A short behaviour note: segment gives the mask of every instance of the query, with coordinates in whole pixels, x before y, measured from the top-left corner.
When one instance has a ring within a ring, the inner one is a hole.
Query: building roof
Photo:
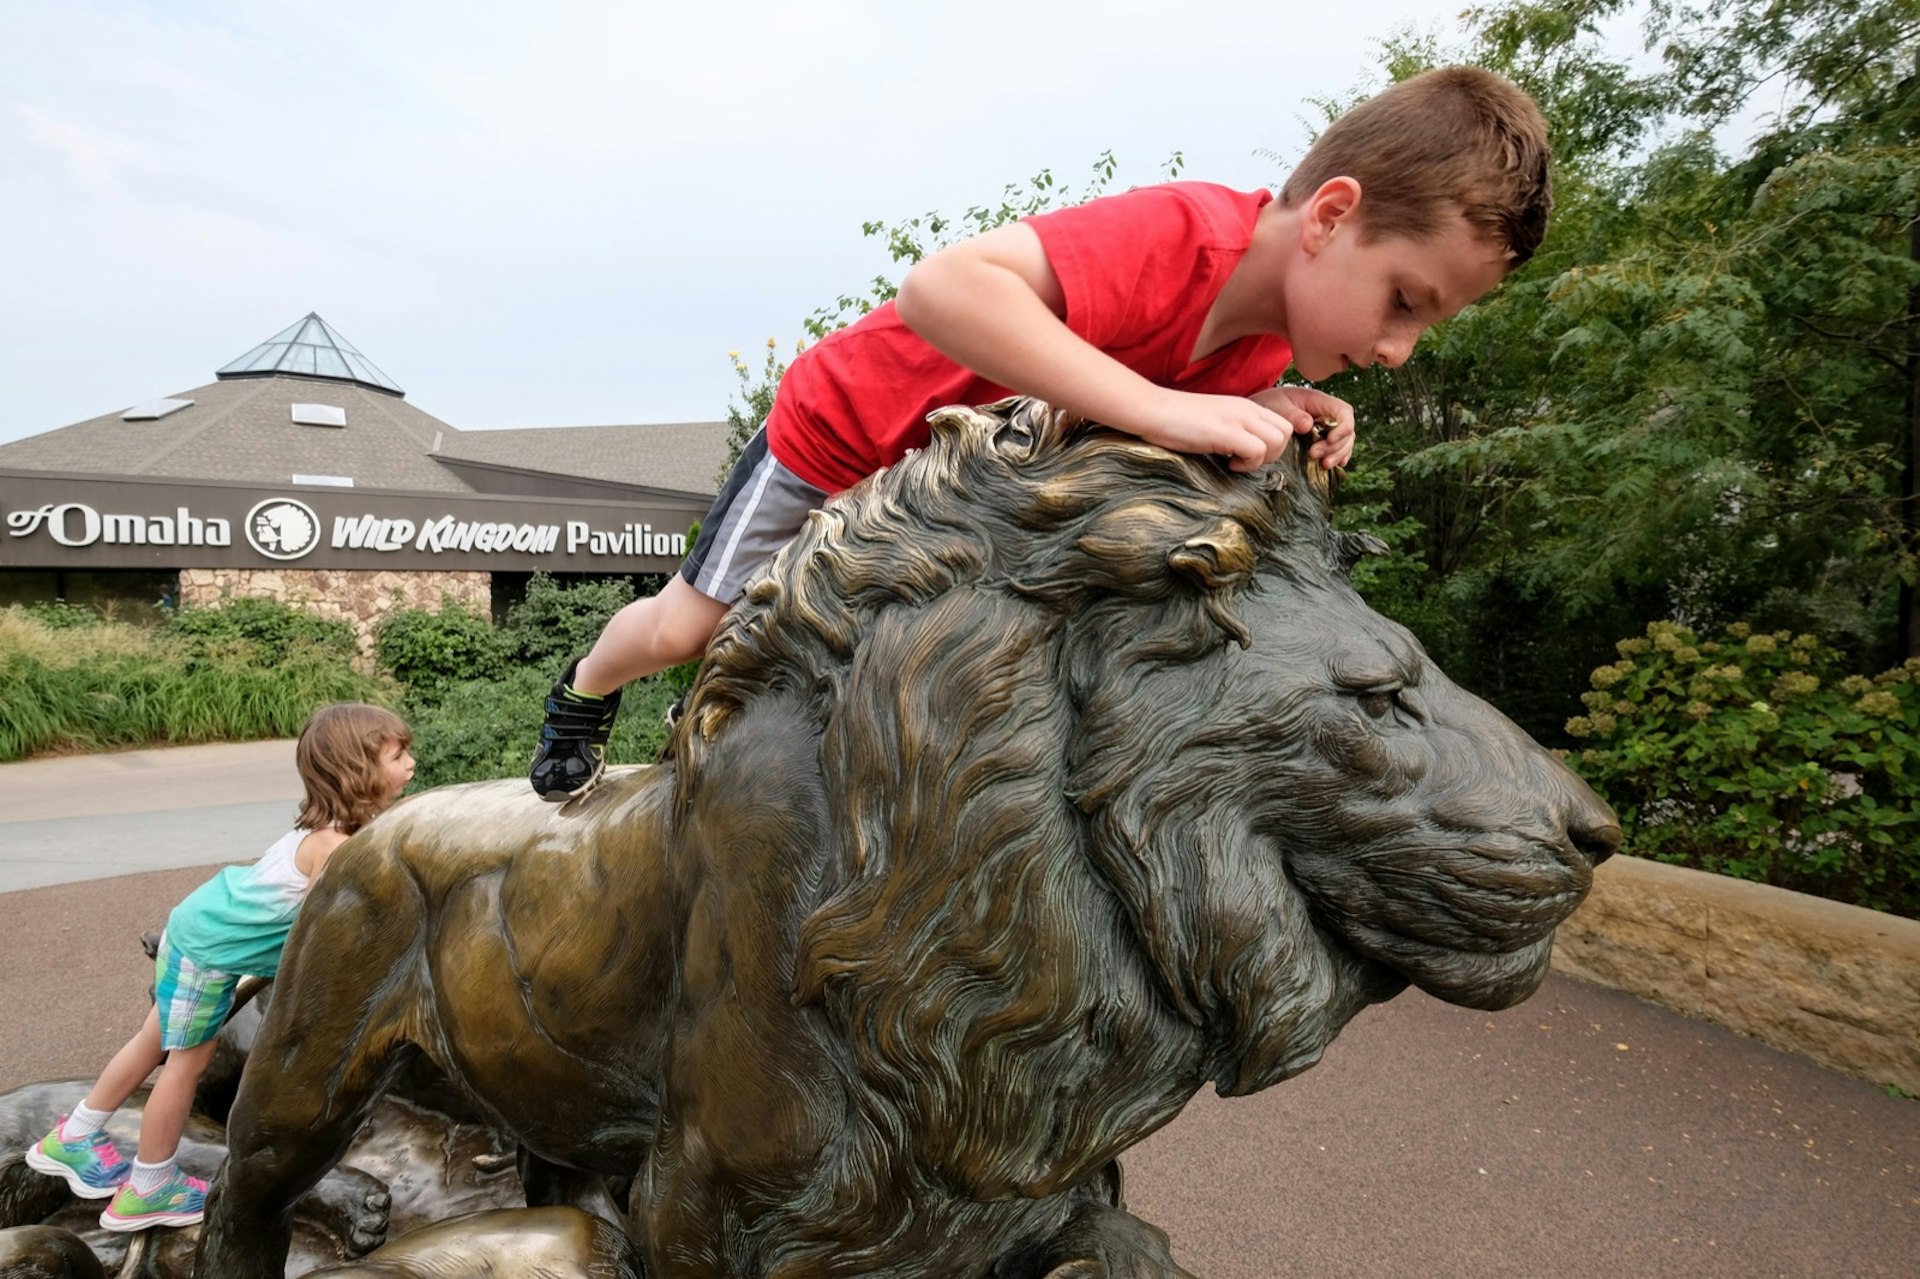
[[[217,379],[288,375],[354,383],[403,397],[404,390],[312,311],[291,326],[216,371]]]
[[[270,376],[220,381],[166,397],[191,403],[153,420],[125,420],[121,410],[0,446],[0,468],[219,480],[286,485],[297,476],[349,479],[358,487],[455,492],[499,492],[494,474],[578,479],[577,496],[596,496],[610,489],[712,495],[728,452],[727,422],[461,431],[401,399],[348,382],[320,383],[306,377]],[[320,405],[344,411],[345,426],[306,425],[294,420],[295,406]],[[556,496],[569,487],[544,487]]]
[[[457,467],[464,462],[492,468],[571,477],[601,483],[706,495],[716,492],[721,484],[720,470],[728,458],[728,423],[722,422],[541,428],[455,432],[448,434],[434,456]]]
[[[394,396],[347,381],[320,382],[292,376],[260,376],[212,383],[168,397],[193,403],[156,420],[128,421],[116,412],[0,446],[0,468],[115,474],[289,484],[295,475],[346,478],[356,486],[470,493],[475,487],[429,456],[458,430]],[[318,404],[345,410],[344,427],[304,425],[292,420],[295,404]]]
[[[605,497],[610,492],[709,495],[718,489],[730,431],[726,422],[543,428],[464,432],[406,403],[401,388],[314,314],[310,314],[217,372],[216,382],[0,446],[0,469],[146,476],[283,485],[300,482],[433,492],[529,493],[550,496]]]

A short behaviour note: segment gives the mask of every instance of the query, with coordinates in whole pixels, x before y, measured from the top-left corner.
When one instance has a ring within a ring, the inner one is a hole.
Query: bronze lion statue
[[[197,1264],[204,1279],[279,1276],[291,1203],[336,1159],[391,1074],[424,1053],[547,1168],[630,1181],[626,1224],[651,1276],[1181,1276],[1162,1235],[1119,1204],[1116,1156],[1175,1117],[1201,1085],[1244,1095],[1308,1069],[1356,1012],[1413,984],[1452,1002],[1497,1009],[1529,996],[1546,972],[1554,927],[1574,909],[1620,836],[1612,813],[1552,755],[1433,666],[1407,631],[1366,607],[1346,576],[1370,539],[1333,530],[1325,478],[1298,450],[1251,476],[1016,402],[939,414],[930,446],[829,504],[758,578],[723,624],[662,758],[556,810],[516,780],[445,788],[404,803],[341,847],[300,918],[238,1098]]]

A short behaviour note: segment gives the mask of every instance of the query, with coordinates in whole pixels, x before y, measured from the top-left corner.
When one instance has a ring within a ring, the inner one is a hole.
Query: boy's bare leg
[[[142,1163],[159,1164],[174,1157],[190,1110],[195,1088],[215,1050],[217,1041],[211,1039],[193,1047],[172,1050],[150,1093],[141,1124],[138,1157]]]
[[[701,655],[729,606],[702,594],[676,573],[658,595],[634,601],[622,609],[608,623],[588,655],[577,665],[571,685],[577,692],[604,695],[629,683]]]
[[[114,1055],[82,1102],[88,1109],[109,1112],[117,1110],[167,1055],[161,1047],[157,1009],[150,1009],[139,1031]]]

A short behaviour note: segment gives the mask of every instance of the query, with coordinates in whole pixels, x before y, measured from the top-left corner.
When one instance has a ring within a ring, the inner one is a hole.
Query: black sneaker
[[[569,686],[578,665],[577,659],[554,685],[547,696],[540,744],[530,770],[530,784],[542,798],[551,802],[561,802],[583,796],[598,783],[605,769],[604,753],[620,704],[620,690],[602,696],[578,692]]]

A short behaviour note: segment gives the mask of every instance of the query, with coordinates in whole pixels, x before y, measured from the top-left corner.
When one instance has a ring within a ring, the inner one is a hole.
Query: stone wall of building
[[[444,599],[465,606],[484,617],[491,608],[491,574],[483,570],[419,571],[212,568],[180,570],[180,605],[210,608],[229,598],[271,598],[303,606],[319,616],[346,620],[353,626],[363,655],[371,657],[374,648],[373,631],[380,620],[395,609],[439,610]]]

